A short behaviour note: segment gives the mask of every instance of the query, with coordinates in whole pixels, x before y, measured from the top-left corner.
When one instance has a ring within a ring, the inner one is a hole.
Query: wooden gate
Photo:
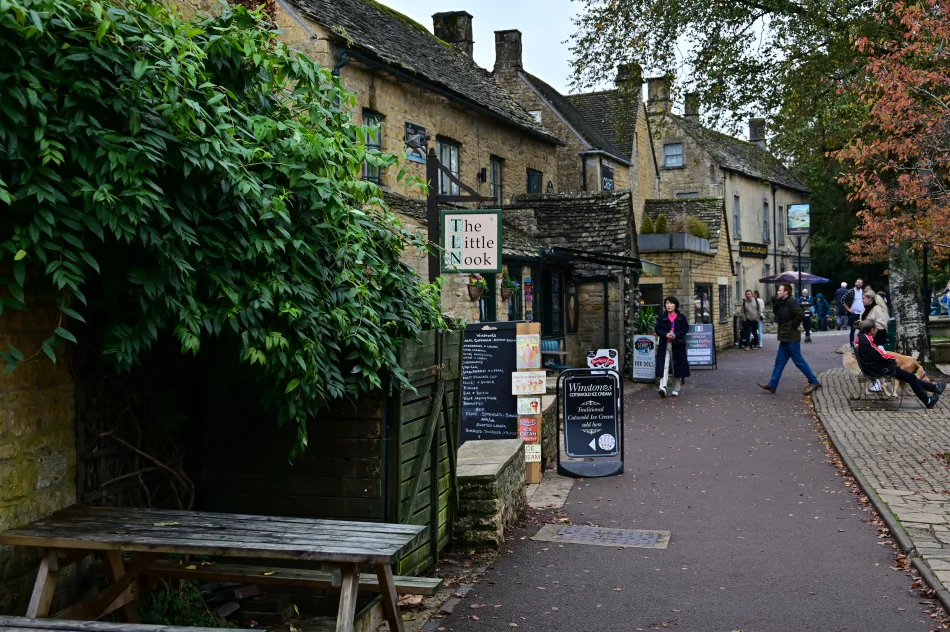
[[[415,549],[406,553],[396,566],[395,571],[402,575],[413,575],[436,562],[440,551],[448,544],[457,501],[456,466],[458,435],[457,414],[461,392],[460,370],[462,333],[458,331],[438,332],[424,332],[420,345],[406,344],[401,349],[400,364],[406,372],[413,389],[405,388],[393,394],[388,404],[387,445],[386,520],[392,522],[425,525],[429,527],[426,537]]]

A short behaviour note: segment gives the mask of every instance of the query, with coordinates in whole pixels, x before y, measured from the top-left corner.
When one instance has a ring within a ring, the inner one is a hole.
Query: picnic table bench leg
[[[377,564],[376,569],[378,581],[386,618],[389,624],[389,628],[390,632],[405,632],[405,628],[397,603],[397,593],[391,567],[389,564]]]
[[[118,551],[107,551],[105,557],[105,571],[110,583],[115,584],[125,574],[126,570],[122,560],[122,554]],[[122,615],[127,622],[135,624],[141,621],[134,601],[121,607]]]
[[[353,632],[354,628],[354,622],[356,611],[358,587],[359,583],[359,569],[357,564],[346,564],[342,566],[341,591],[337,621],[336,628],[336,632]]]
[[[43,618],[48,616],[59,573],[59,552],[55,549],[46,549],[43,556],[26,614],[27,617],[36,618]]]

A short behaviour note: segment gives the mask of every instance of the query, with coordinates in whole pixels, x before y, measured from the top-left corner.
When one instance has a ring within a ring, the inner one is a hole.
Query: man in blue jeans
[[[759,387],[773,394],[775,393],[784,369],[790,358],[799,370],[805,375],[809,383],[804,392],[805,396],[810,394],[822,386],[803,357],[801,351],[801,334],[804,311],[795,298],[791,296],[792,290],[791,285],[782,283],[778,286],[775,313],[775,319],[778,326],[778,336],[779,347],[777,353],[772,376],[768,384],[758,383]]]

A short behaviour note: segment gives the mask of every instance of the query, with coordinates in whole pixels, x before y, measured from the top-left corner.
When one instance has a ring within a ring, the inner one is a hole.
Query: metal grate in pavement
[[[536,535],[532,537],[533,540],[566,543],[582,544],[620,548],[632,547],[641,548],[667,549],[671,535],[671,531],[636,530],[581,526],[575,525],[555,525],[549,524],[543,526]]]

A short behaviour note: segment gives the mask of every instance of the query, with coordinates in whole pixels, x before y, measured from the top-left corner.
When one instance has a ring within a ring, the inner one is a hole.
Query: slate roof
[[[809,193],[807,186],[797,177],[778,159],[766,150],[753,143],[744,141],[704,127],[700,124],[675,115],[669,116],[678,123],[685,133],[691,137],[704,149],[711,154],[713,158],[723,168],[776,184],[786,188]]]
[[[547,131],[495,81],[490,72],[480,67],[463,52],[436,37],[424,27],[406,16],[373,0],[290,0],[297,10],[346,41],[346,46],[384,64],[392,66],[416,79],[445,90],[460,98],[488,111],[489,114],[552,144],[559,144],[558,140]]]
[[[649,217],[654,221],[661,215],[665,215],[669,221],[676,215],[681,214],[698,217],[708,225],[713,237],[710,241],[710,252],[717,254],[720,237],[720,231],[729,229],[724,222],[724,202],[722,198],[686,198],[684,199],[649,199],[644,201],[644,217]]]
[[[566,97],[540,79],[526,72],[522,72],[521,77],[527,82],[553,107],[559,112],[573,129],[590,145],[595,149],[603,151],[621,160],[629,162],[631,152],[617,143],[616,134],[609,136],[604,133],[602,129],[604,125],[599,112],[590,117],[583,106],[578,106],[573,101],[575,97]]]
[[[640,94],[635,99],[624,99],[617,89],[572,95],[567,97],[598,132],[620,151],[627,160],[631,160],[633,132],[635,128],[640,107]]]

